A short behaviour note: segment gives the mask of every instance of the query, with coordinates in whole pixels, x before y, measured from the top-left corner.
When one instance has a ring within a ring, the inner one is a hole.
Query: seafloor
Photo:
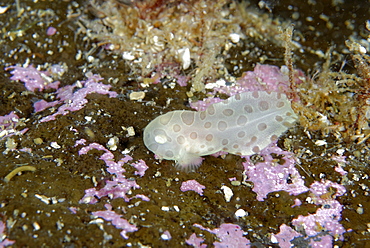
[[[181,86],[174,82],[170,72],[156,84],[143,84],[152,74],[141,74],[139,66],[99,44],[99,37],[90,38],[87,22],[100,17],[87,1],[5,1],[1,2],[1,45],[0,116],[7,116],[13,111],[18,117],[2,123],[0,145],[0,192],[0,247],[206,247],[291,247],[370,247],[369,154],[366,126],[353,131],[357,126],[348,124],[351,120],[343,121],[345,129],[331,130],[309,127],[310,122],[298,123],[279,138],[277,146],[292,153],[297,158],[295,168],[308,189],[314,182],[329,183],[326,194],[318,197],[339,205],[339,211],[328,217],[333,223],[316,219],[318,211],[334,205],[320,203],[310,191],[295,195],[285,191],[272,191],[263,199],[257,197],[254,183],[246,178],[243,165],[245,159],[233,154],[220,157],[206,156],[201,166],[193,172],[180,171],[174,167],[174,161],[158,161],[143,143],[143,130],[150,121],[162,113],[179,109],[190,109],[189,101],[205,97],[204,92],[191,91],[191,85]],[[248,7],[253,15],[261,16],[276,26],[294,22],[295,36],[302,49],[293,49],[294,67],[303,71],[308,78],[315,78],[329,57],[324,55],[331,46],[332,62],[330,70],[344,72],[368,83],[369,76],[357,71],[349,50],[345,44],[346,40],[362,40],[362,46],[367,50],[369,32],[365,27],[370,8],[369,1],[296,1],[283,0],[279,1],[251,1]],[[59,88],[77,83],[73,93],[82,87],[78,82],[87,79],[91,73],[100,75],[104,84],[111,85],[110,91],[118,93],[114,98],[106,94],[92,93],[85,96],[88,101],[80,110],[59,115],[53,120],[42,122],[43,118],[56,112],[60,104],[36,113],[33,105],[40,100],[56,101],[55,89],[29,90],[21,80],[11,80],[13,66],[26,67],[31,64],[40,71],[45,71],[58,63],[64,72],[48,77],[60,81]],[[238,79],[244,71],[251,71],[257,63],[284,66],[284,46],[272,42],[267,29],[263,37],[246,36],[222,52],[223,65],[231,76]],[[121,160],[126,155],[133,157],[131,161],[123,165],[125,178],[115,186],[128,189],[115,189],[98,196],[85,197],[85,190],[94,188],[99,191],[115,180],[118,174],[107,173],[107,163]],[[202,193],[181,190],[182,182],[193,179],[205,187]],[[219,231],[225,223],[238,225],[244,232],[223,236]],[[296,231],[295,236],[276,236],[286,224]],[[31,165],[9,180],[4,178],[16,168]],[[81,155],[81,148],[92,144],[103,146]],[[295,220],[300,216],[312,216],[311,222],[300,225]],[[146,92],[142,100],[130,99],[131,92]],[[143,174],[133,165],[138,164],[144,160],[148,168]],[[355,102],[357,93],[367,99],[369,91],[361,90],[350,95]],[[284,155],[273,154],[276,164],[285,164]],[[192,77],[196,67],[192,67],[180,73]],[[233,195],[229,201],[225,197],[226,192],[223,185],[232,190]],[[120,1],[122,5],[132,6],[143,1]],[[305,106],[318,104],[313,94]],[[105,161],[99,157],[110,152],[115,156]],[[193,232],[204,241],[189,241]],[[209,82],[221,78],[205,74]],[[158,11],[164,11],[166,1],[154,1],[163,6]],[[256,155],[251,157],[257,165],[262,159]],[[238,217],[234,212],[241,208],[246,212]],[[125,186],[123,182],[137,183],[133,187]],[[56,27],[56,33],[47,31],[49,27]],[[344,195],[338,194],[339,189],[345,189]],[[183,1],[167,1],[178,5]],[[24,134],[12,133],[26,129]],[[241,244],[242,237],[249,241]],[[307,225],[313,225],[309,232]]]

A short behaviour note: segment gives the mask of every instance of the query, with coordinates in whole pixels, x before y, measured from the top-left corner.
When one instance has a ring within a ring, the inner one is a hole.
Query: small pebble
[[[137,92],[131,92],[129,96],[130,100],[140,100],[145,98],[145,92],[141,91]]]

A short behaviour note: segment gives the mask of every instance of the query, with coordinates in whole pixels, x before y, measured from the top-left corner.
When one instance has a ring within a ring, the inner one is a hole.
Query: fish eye
[[[164,135],[156,135],[154,138],[155,141],[160,144],[163,144],[167,142],[167,137]]]

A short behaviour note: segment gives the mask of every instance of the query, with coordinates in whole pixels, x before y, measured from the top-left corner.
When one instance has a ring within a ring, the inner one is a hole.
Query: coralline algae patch
[[[283,248],[296,247],[332,247],[334,240],[343,240],[343,235],[346,231],[341,223],[343,206],[336,199],[344,194],[346,190],[344,186],[327,180],[320,182],[315,182],[309,187],[304,186],[304,181],[302,177],[295,168],[295,159],[292,153],[284,151],[279,148],[274,146],[270,146],[260,152],[265,161],[263,162],[257,162],[254,166],[250,160],[250,156],[247,157],[247,162],[243,163],[245,170],[245,184],[249,181],[253,182],[253,191],[257,193],[257,200],[264,201],[269,193],[285,191],[292,195],[299,195],[305,192],[309,192],[309,196],[306,199],[307,202],[319,206],[314,214],[301,215],[287,222],[291,221],[292,227],[285,224],[280,225],[280,233],[270,233],[270,242],[276,244]],[[211,233],[216,234],[217,238],[226,244],[234,240],[231,247],[249,247],[250,241],[243,236],[248,232],[242,233],[240,225],[231,224],[223,224],[218,228],[212,230],[205,228],[198,224],[194,224],[194,226]],[[193,233],[186,242],[194,247],[206,247],[203,238],[198,237]],[[280,158],[285,161],[280,165],[278,160],[272,159],[271,154],[282,157]],[[300,199],[295,199],[295,204],[291,206],[293,208],[301,205]],[[224,247],[220,243],[214,242],[215,247]],[[231,201],[226,199],[226,193],[224,192],[226,202]],[[225,232],[226,226],[231,229]],[[236,211],[234,216],[238,216],[238,211]],[[233,177],[231,182],[235,181]],[[245,214],[240,217],[245,217]]]
[[[304,216],[300,215],[291,221],[295,229],[284,224],[280,226],[280,232],[277,234],[272,234],[271,239],[272,243],[278,243],[280,247],[285,248],[291,247],[293,243],[298,247],[303,245],[305,246],[318,247],[333,247],[333,240],[342,240],[344,239],[343,235],[346,231],[342,224],[340,223],[343,207],[336,199],[336,197],[341,196],[346,192],[345,187],[339,184],[328,181],[314,182],[310,187],[310,198],[306,198],[313,203],[320,206],[315,213]],[[329,193],[332,187],[336,192]],[[296,239],[299,237],[304,237],[304,240]]]
[[[0,220],[0,247],[5,247],[13,245],[16,242],[13,240],[9,240],[6,236],[5,232],[4,232],[6,228],[4,227],[6,227],[4,222]]]
[[[109,90],[111,86],[98,82],[103,79],[97,74],[87,73],[88,80],[84,81],[79,81],[74,84],[59,88],[59,81],[55,81],[49,76],[47,72],[37,70],[32,66],[28,66],[27,68],[16,66],[7,67],[6,70],[12,69],[11,73],[13,76],[9,79],[15,80],[19,80],[23,82],[28,90],[33,91],[37,90],[42,91],[49,88],[57,89],[56,94],[59,100],[50,102],[43,100],[38,101],[34,103],[34,110],[36,113],[57,105],[62,104],[54,114],[45,117],[40,120],[40,122],[45,122],[55,120],[56,115],[65,115],[72,111],[76,111],[82,109],[88,101],[86,98],[87,95],[92,93],[107,94],[111,97],[117,97],[118,93]],[[58,68],[58,65],[53,66]]]
[[[139,189],[140,187],[135,180],[128,180],[123,173],[127,171],[122,166],[133,158],[127,155],[116,163],[114,160],[114,155],[107,149],[103,146],[97,143],[93,143],[83,148],[79,151],[79,155],[82,155],[93,149],[101,150],[105,152],[100,158],[102,160],[106,163],[107,167],[107,171],[115,177],[111,180],[107,180],[105,185],[102,189],[98,190],[95,188],[87,189],[85,192],[85,196],[79,201],[82,203],[88,203],[92,204],[97,202],[96,198],[100,199],[100,198],[108,196],[112,199],[117,198],[123,198],[127,203],[132,199],[127,197],[128,192],[134,189]],[[141,160],[133,164],[136,170],[135,175],[139,174],[141,176],[145,175],[145,170],[148,168],[143,160]],[[149,201],[149,198],[143,195],[137,195],[133,198],[139,198],[146,201]]]
[[[22,126],[24,125],[23,121],[19,118],[20,117],[13,112],[15,111],[13,111],[8,114],[4,116],[0,116],[0,127],[1,125],[0,140],[1,140],[7,137],[9,137],[15,135],[21,135],[27,132],[28,128],[25,128],[20,131],[17,130],[17,128]]]
[[[269,193],[283,190],[292,195],[298,195],[307,191],[308,190],[302,177],[299,173],[295,166],[296,159],[291,152],[284,151],[280,148],[275,146],[270,146],[262,150],[260,154],[263,158],[264,162],[259,162],[255,164],[252,163],[250,156],[246,157],[247,161],[243,163],[246,180],[253,182],[253,190],[257,195],[257,200],[262,201],[266,198]],[[273,158],[271,154],[282,156],[283,163],[281,164]]]
[[[96,143],[92,143],[87,146],[80,149],[79,155],[83,155],[92,149],[103,150],[105,153],[99,157],[106,163],[108,172],[113,175],[112,180],[107,180],[105,186],[98,190],[96,188],[92,188],[85,190],[85,195],[80,201],[80,203],[86,203],[93,204],[103,197],[109,196],[109,199],[122,198],[127,202],[131,201],[131,199],[136,198],[146,201],[150,200],[147,196],[138,194],[130,198],[126,197],[128,193],[135,189],[139,189],[140,187],[134,179],[128,180],[124,174],[126,172],[122,165],[133,159],[128,155],[116,162],[114,162],[114,155],[102,145]],[[124,239],[128,239],[127,233],[137,231],[138,229],[135,225],[131,224],[119,214],[113,211],[111,204],[104,204],[107,210],[103,210],[92,212],[93,216],[102,218],[107,221],[110,221],[117,229],[123,229],[120,233]],[[145,172],[148,168],[143,160],[130,164],[136,169],[135,174],[136,175],[144,176]],[[81,144],[81,140],[76,143],[76,145]],[[86,142],[83,139],[82,142]]]
[[[195,180],[187,180],[189,181],[182,182],[182,184],[180,190],[184,192],[189,191],[193,191],[197,193],[202,196],[203,196],[203,191],[206,187]]]
[[[212,244],[216,247],[243,247],[250,248],[250,242],[247,238],[243,237],[244,233],[240,226],[237,225],[224,223],[218,228],[212,229],[206,228],[198,224],[194,224],[194,226],[200,229],[216,235],[219,240]],[[186,241],[186,243],[195,247],[201,247],[199,248],[208,247],[204,243],[203,245],[204,239],[196,237],[193,233]]]

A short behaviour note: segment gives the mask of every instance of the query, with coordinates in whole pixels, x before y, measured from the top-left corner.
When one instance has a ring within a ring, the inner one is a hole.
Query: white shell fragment
[[[230,38],[233,43],[238,43],[240,40],[240,35],[236,33],[233,33],[229,35]]]
[[[190,51],[189,48],[181,48],[183,49],[179,49],[178,52],[179,57],[182,62],[182,66],[184,70],[188,69],[191,63]]]
[[[9,8],[11,6],[0,6],[0,14],[4,14]]]
[[[56,142],[51,142],[50,145],[51,147],[56,149],[60,149],[62,147]]]
[[[110,138],[108,142],[107,141],[107,146],[109,150],[113,151],[117,150],[117,146],[119,143],[119,138],[117,136],[113,136],[115,137]]]
[[[315,145],[320,146],[327,145],[327,142],[324,140],[317,140],[316,142],[315,140]]]
[[[171,111],[156,118],[148,124],[144,131],[144,142],[147,148],[157,155],[160,159],[175,160],[179,166],[186,168],[189,166],[197,166],[201,164],[202,160],[201,156],[209,155],[221,151],[225,151],[232,154],[243,155],[251,155],[259,152],[272,142],[277,140],[280,135],[290,127],[291,127],[297,118],[291,107],[290,102],[285,95],[277,92],[253,91],[255,92],[245,92],[231,97],[225,101],[213,104],[208,107],[206,111],[199,112],[184,110]]]
[[[231,199],[234,194],[233,193],[232,189],[227,186],[223,186],[222,185],[221,190],[223,190],[224,196],[226,202],[230,202]]]
[[[135,58],[134,54],[133,56],[131,52],[125,52],[127,51],[123,52],[122,57],[123,59],[131,61],[135,59]]]
[[[239,218],[247,216],[249,214],[243,209],[239,209],[235,212],[235,216]]]

